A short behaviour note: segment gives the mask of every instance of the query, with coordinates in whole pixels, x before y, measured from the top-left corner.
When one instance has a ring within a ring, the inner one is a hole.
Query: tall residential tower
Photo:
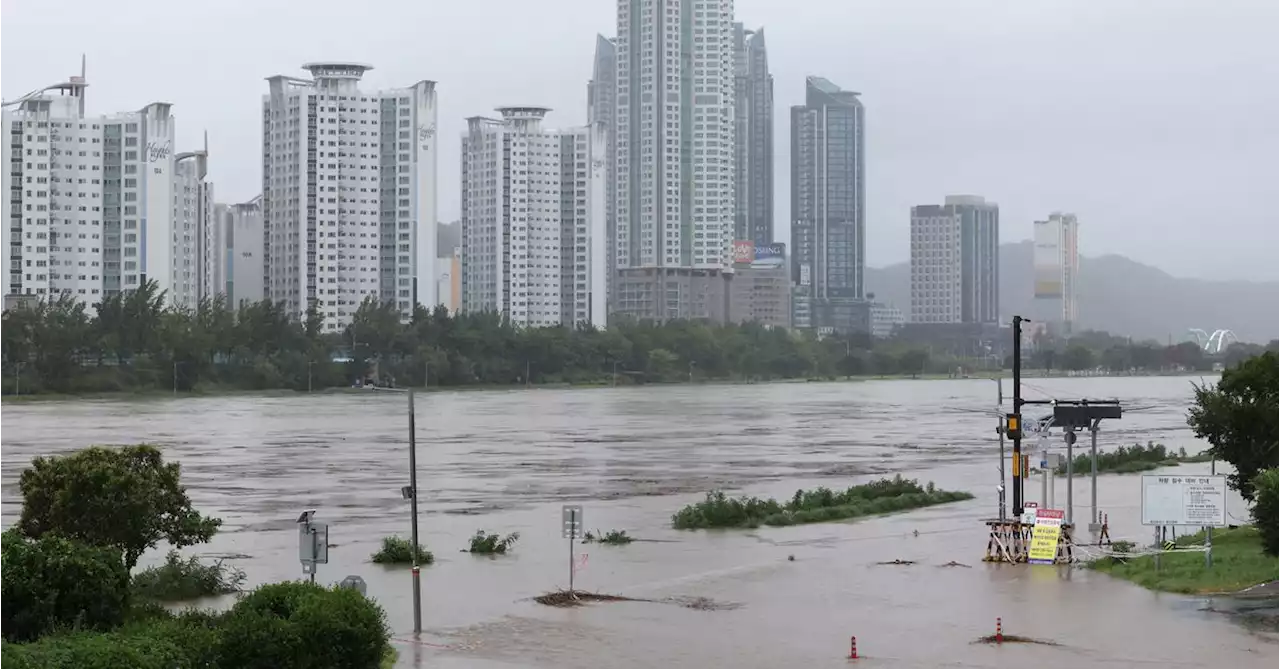
[[[311,79],[278,75],[269,78],[269,93],[263,98],[263,172],[262,213],[268,244],[265,273],[267,298],[285,305],[291,315],[302,320],[313,305],[323,316],[327,332],[344,329],[363,300],[370,297],[395,305],[404,321],[411,317],[415,303],[430,308],[436,306],[436,99],[435,82],[423,80],[407,88],[378,91],[361,90],[359,81],[372,66],[345,62],[320,62],[303,65]]]
[[[752,240],[757,247],[765,247],[775,242],[773,218],[773,79],[769,72],[764,30],[745,30],[742,23],[734,23],[735,70],[735,165],[736,173],[735,240]]]
[[[735,204],[733,3],[729,0],[618,0],[617,26],[616,229],[615,309],[622,314],[661,321],[676,318],[706,318],[723,321],[727,313],[727,278],[730,273]]]
[[[1034,302],[1034,318],[1059,334],[1069,335],[1077,318],[1077,299],[1079,264],[1078,247],[1078,223],[1075,214],[1054,212],[1046,220],[1034,222],[1033,240]]]
[[[920,324],[993,324],[998,322],[999,249],[999,210],[997,204],[972,195],[946,196],[944,205],[920,205],[911,208],[910,236],[911,293],[910,322]]]
[[[791,108],[791,189],[792,281],[798,287],[793,302],[793,326],[824,331],[869,331],[869,305],[864,298],[865,224],[864,108],[856,92],[844,90],[822,77],[806,78],[806,105]]]
[[[539,107],[500,107],[501,119],[475,117],[468,119],[468,131],[462,142],[462,192],[461,311],[500,313],[506,322],[519,327],[606,325],[607,311],[605,290],[606,132],[602,123],[559,131],[541,128],[547,109]]]
[[[609,305],[613,305],[613,283],[616,272],[616,147],[617,46],[616,40],[597,35],[592,78],[588,86],[588,125],[600,124],[604,128],[606,145],[606,198],[605,209],[606,215],[605,266],[606,298]]]

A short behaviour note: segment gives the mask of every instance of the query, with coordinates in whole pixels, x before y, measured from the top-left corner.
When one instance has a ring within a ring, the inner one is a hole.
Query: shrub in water
[[[133,590],[140,597],[156,601],[178,601],[239,592],[246,577],[243,571],[223,564],[222,559],[210,564],[205,564],[196,556],[183,560],[177,550],[168,552],[164,565],[147,568],[133,577]]]
[[[2,606],[0,610],[4,638],[13,641],[32,640],[59,627],[106,631],[121,624],[129,607],[129,576],[120,550],[111,548],[89,546],[53,535],[30,540],[13,530],[4,533],[2,540]]]
[[[671,516],[675,529],[731,527],[753,528],[759,525],[780,526],[853,518],[866,515],[891,512],[973,498],[969,493],[938,490],[930,483],[923,488],[916,480],[905,479],[899,475],[836,491],[823,487],[810,490],[799,490],[783,505],[772,499],[764,500],[754,497],[730,498],[721,491],[710,492],[702,502],[686,506]]]
[[[506,554],[519,538],[519,532],[513,532],[504,537],[497,534],[491,534],[479,529],[470,541],[469,553],[478,554]]]
[[[625,530],[611,530],[603,535],[597,530],[594,534],[589,531],[583,536],[583,543],[592,543],[596,542],[609,545],[623,545],[631,543],[634,539],[627,534]]]
[[[413,564],[415,556],[411,543],[408,539],[395,536],[390,536],[383,539],[380,550],[372,556],[372,562],[380,564]],[[416,557],[418,565],[431,565],[434,561],[434,555],[420,544],[416,548]]]

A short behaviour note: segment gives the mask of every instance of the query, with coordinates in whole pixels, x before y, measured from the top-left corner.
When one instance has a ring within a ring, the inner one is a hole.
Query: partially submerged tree
[[[23,500],[22,512],[17,527],[23,535],[34,538],[55,534],[91,545],[115,547],[123,553],[126,567],[131,570],[145,551],[163,540],[177,548],[209,541],[222,522],[218,519],[204,517],[195,510],[180,480],[180,466],[176,463],[164,463],[159,449],[149,444],[117,448],[91,447],[69,455],[35,458],[31,467],[21,474],[19,485]]]
[[[1254,496],[1254,480],[1262,470],[1277,467],[1278,401],[1280,378],[1277,355],[1272,352],[1266,352],[1225,371],[1215,387],[1197,386],[1195,390],[1195,405],[1190,409],[1188,422],[1197,436],[1208,441],[1214,456],[1232,465],[1237,472],[1229,476],[1230,485],[1246,499],[1252,501]]]

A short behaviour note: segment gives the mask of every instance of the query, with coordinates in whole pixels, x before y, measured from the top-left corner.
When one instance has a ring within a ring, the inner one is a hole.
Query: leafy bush
[[[173,669],[177,667],[201,666],[191,664],[183,651],[173,640],[152,634],[127,635],[119,633],[76,632],[49,636],[32,643],[20,644],[4,644],[3,665],[5,669]]]
[[[475,554],[506,554],[514,545],[519,538],[519,532],[511,533],[503,537],[495,533],[490,535],[483,530],[479,530],[470,540],[469,552]]]
[[[32,640],[59,627],[106,631],[121,624],[129,607],[129,575],[119,550],[89,546],[53,535],[31,540],[11,530],[3,535],[0,561],[3,565],[0,615],[4,638],[13,641]]]
[[[1118,447],[1114,452],[1098,452],[1098,472],[1128,473],[1151,470],[1162,466],[1178,464],[1182,462],[1192,462],[1205,461],[1199,456],[1186,457],[1185,449],[1181,449],[1178,454],[1171,453],[1164,445],[1149,441],[1145,447],[1140,444]],[[1072,461],[1073,472],[1077,474],[1091,471],[1091,453],[1084,453],[1075,456]],[[1060,462],[1055,470],[1055,474],[1064,475],[1068,472],[1065,459]]]
[[[199,558],[193,556],[184,561],[177,550],[168,552],[164,565],[147,568],[133,577],[133,591],[139,597],[156,601],[179,601],[238,592],[246,577],[243,571],[224,565],[221,559],[210,565],[202,563]]]
[[[380,564],[413,564],[415,559],[410,540],[395,536],[388,536],[383,539],[381,549],[372,556],[372,562]],[[434,561],[434,555],[419,543],[416,550],[416,562],[420,565],[431,565]]]
[[[904,510],[973,498],[970,493],[937,490],[931,482],[923,487],[915,480],[905,479],[899,475],[891,479],[887,478],[851,487],[839,492],[823,487],[810,490],[799,490],[784,505],[772,499],[763,500],[755,497],[730,498],[721,491],[710,492],[702,502],[686,506],[672,516],[673,527],[678,529],[721,528],[725,527],[754,528],[760,525],[780,526],[837,520]]]
[[[1280,487],[1277,468],[1273,467],[1259,473],[1252,481],[1255,490],[1254,501],[1251,513],[1263,544],[1263,551],[1270,555],[1276,556],[1280,539],[1280,500],[1278,494]]]
[[[239,601],[223,618],[219,625],[218,654],[220,666],[250,669],[303,669],[325,667],[377,667],[389,649],[389,634],[383,609],[353,589],[335,588],[327,589],[311,583],[289,582],[263,586]]]

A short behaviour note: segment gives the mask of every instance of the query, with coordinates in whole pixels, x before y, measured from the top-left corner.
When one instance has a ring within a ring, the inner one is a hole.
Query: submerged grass
[[[598,529],[595,533],[588,531],[583,538],[583,543],[599,543],[609,545],[625,545],[633,542],[634,538],[628,535],[625,530],[610,530],[608,533],[601,534]]]
[[[372,557],[372,562],[379,564],[414,564],[414,551],[410,540],[395,536],[388,536],[383,539],[381,547]],[[420,544],[416,548],[417,565],[431,565],[434,561],[434,555]]]
[[[1237,592],[1251,586],[1276,580],[1278,576],[1277,560],[1263,552],[1257,529],[1253,525],[1215,531],[1213,538],[1213,566],[1206,568],[1204,555],[1198,552],[1168,553],[1162,554],[1158,571],[1153,556],[1128,558],[1120,557],[1103,557],[1088,564],[1091,568],[1154,590],[1187,594],[1204,594]],[[1204,544],[1204,532],[1195,534],[1179,538],[1176,543],[1183,546]]]
[[[733,528],[754,528],[760,525],[783,526],[840,520],[918,508],[974,498],[969,492],[937,490],[932,482],[922,487],[918,481],[897,476],[892,479],[887,478],[837,491],[822,487],[811,490],[798,490],[790,500],[780,504],[777,500],[752,497],[731,498],[721,491],[711,491],[703,501],[686,506],[671,517],[674,529]]]
[[[1180,448],[1176,454],[1168,450],[1164,445],[1149,441],[1146,446],[1135,444],[1131,447],[1122,446],[1111,452],[1098,454],[1098,473],[1130,473],[1153,470],[1159,467],[1210,461],[1212,457],[1207,451],[1189,456],[1184,448]],[[1074,473],[1079,474],[1091,471],[1091,458],[1089,452],[1074,457],[1072,463]],[[1067,464],[1064,459],[1055,470],[1056,475],[1067,475]]]
[[[134,593],[143,600],[162,602],[182,601],[239,592],[247,576],[243,571],[225,564],[220,559],[209,565],[194,556],[184,560],[177,550],[168,553],[164,564],[143,570],[132,577],[132,588]]]

